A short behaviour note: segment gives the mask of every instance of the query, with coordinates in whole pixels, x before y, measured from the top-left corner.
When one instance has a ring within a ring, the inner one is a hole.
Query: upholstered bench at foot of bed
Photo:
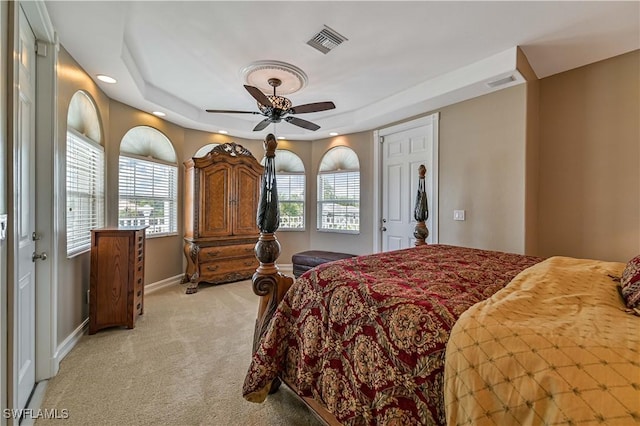
[[[314,250],[297,253],[292,256],[293,272],[295,277],[298,277],[308,270],[309,270],[318,265],[329,262],[347,258],[356,257],[352,254],[315,250]]]

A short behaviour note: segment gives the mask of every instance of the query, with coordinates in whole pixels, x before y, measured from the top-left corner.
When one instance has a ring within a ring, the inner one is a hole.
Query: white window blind
[[[104,226],[104,152],[103,147],[72,131],[67,131],[66,161],[66,218],[67,240],[67,257],[71,257],[89,249],[91,242],[91,229]]]
[[[359,220],[360,212],[359,208],[360,190],[360,176],[359,171],[333,171],[319,173],[318,178],[318,229],[338,232],[359,233]]]
[[[278,201],[280,213],[280,229],[304,229],[305,225],[304,221],[305,213],[305,174],[294,174],[278,173],[276,177],[278,196]]]
[[[119,226],[147,226],[146,235],[157,235],[177,233],[177,166],[165,164],[155,161],[151,161],[120,154],[119,165]]]

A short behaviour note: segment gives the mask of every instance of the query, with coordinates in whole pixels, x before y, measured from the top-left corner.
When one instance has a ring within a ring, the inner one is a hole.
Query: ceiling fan
[[[212,113],[230,113],[253,114],[260,114],[266,117],[254,127],[253,131],[258,131],[262,130],[272,123],[278,123],[283,120],[294,125],[310,130],[315,131],[321,127],[316,124],[291,115],[298,114],[316,112],[328,110],[336,108],[332,101],[312,103],[294,106],[288,98],[276,95],[276,88],[280,86],[282,82],[277,78],[270,78],[268,81],[269,85],[273,87],[273,95],[265,95],[261,90],[256,87],[248,85],[244,85],[245,89],[251,94],[258,104],[259,111],[214,110],[208,108],[206,111]]]

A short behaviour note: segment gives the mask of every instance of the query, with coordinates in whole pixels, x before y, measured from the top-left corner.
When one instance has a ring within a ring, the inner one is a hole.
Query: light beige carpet
[[[250,361],[253,331],[258,299],[252,292],[250,280],[215,286],[201,286],[197,294],[186,295],[182,286],[174,286],[145,296],[145,313],[138,318],[135,329],[118,328],[106,329],[91,336],[85,335],[61,363],[59,374],[49,381],[41,409],[68,410],[68,420],[37,420],[37,426],[53,422],[72,425],[319,425],[317,418],[284,386],[262,404],[249,403],[242,398],[242,384]]]

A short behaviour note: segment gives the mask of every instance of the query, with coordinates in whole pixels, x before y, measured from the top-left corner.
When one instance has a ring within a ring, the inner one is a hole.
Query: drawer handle
[[[137,281],[139,285],[142,281],[142,278],[138,278],[138,281]]]
[[[218,255],[221,252],[218,250],[214,250],[216,251],[211,251],[207,252],[207,256],[209,257],[213,257]]]
[[[137,305],[137,309],[139,310],[141,306],[141,305],[139,302]]]
[[[250,266],[254,264],[254,261],[252,260],[247,260],[249,261],[245,261],[244,264],[246,266]]]
[[[142,271],[142,266],[139,266],[138,269],[138,271]]]
[[[137,296],[141,296],[142,292],[143,291],[139,290],[138,289]]]
[[[254,247],[247,247],[246,249],[245,247],[245,252],[252,252],[254,251]]]
[[[207,266],[206,268],[207,270],[212,272],[217,270],[219,267],[219,265],[215,265],[211,266]]]

